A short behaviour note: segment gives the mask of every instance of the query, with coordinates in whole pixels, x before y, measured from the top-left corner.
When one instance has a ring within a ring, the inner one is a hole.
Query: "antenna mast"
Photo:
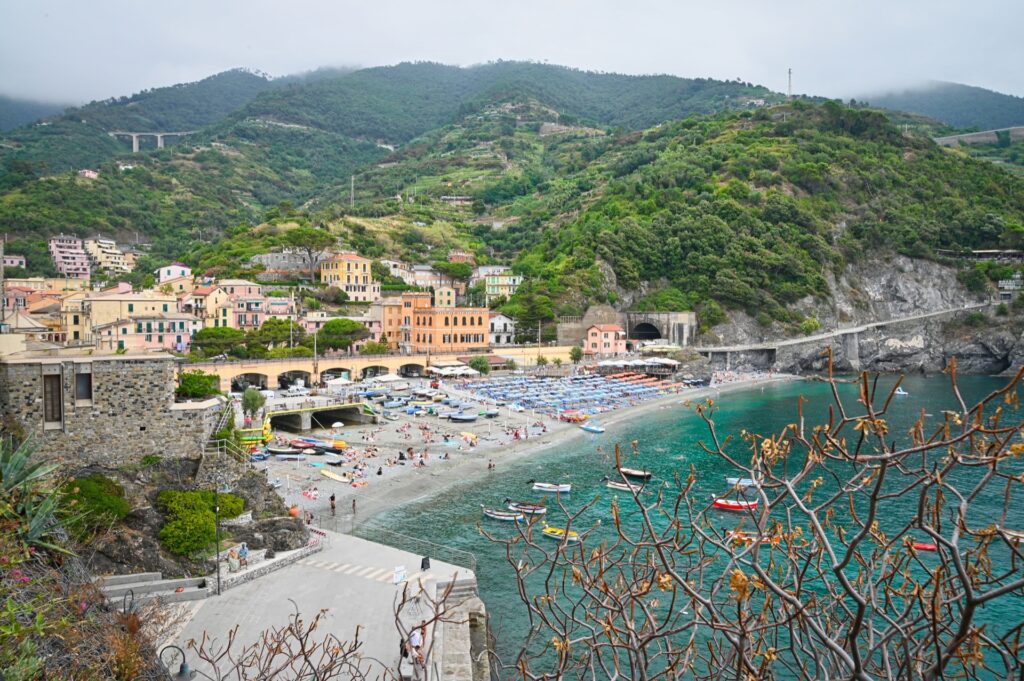
[[[788,68],[788,99],[792,99],[793,95],[792,88],[792,68]]]

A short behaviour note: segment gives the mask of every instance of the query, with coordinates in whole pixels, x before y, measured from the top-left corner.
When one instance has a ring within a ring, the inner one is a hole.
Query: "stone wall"
[[[198,457],[216,422],[223,398],[215,398],[201,402],[174,404],[176,371],[174,359],[168,356],[82,356],[0,361],[0,413],[21,425],[34,442],[39,455],[80,465],[119,466],[150,454],[166,457]],[[44,423],[44,374],[60,376],[62,413],[59,421]],[[76,399],[76,374],[91,373],[91,400]]]

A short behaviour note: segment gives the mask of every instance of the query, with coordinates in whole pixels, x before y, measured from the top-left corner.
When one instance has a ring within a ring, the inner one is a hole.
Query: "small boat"
[[[529,515],[544,515],[548,509],[543,504],[520,501],[514,501],[506,497],[505,502],[510,510],[520,512]]]
[[[616,481],[606,477],[603,480],[608,488],[620,491],[636,492],[642,490],[644,486],[643,485],[620,481]]]
[[[627,468],[620,468],[621,474],[627,477],[645,480],[650,480],[652,476],[651,472],[646,470]]]
[[[594,423],[587,423],[580,425],[580,429],[587,432],[595,434],[599,434],[604,433],[606,429],[598,424]]]
[[[300,453],[294,453],[296,454],[291,454],[275,455],[275,458],[279,461],[302,461],[306,460],[306,456]]]
[[[266,453],[262,452],[255,452],[249,455],[249,462],[257,462],[266,460],[270,455]]]
[[[289,443],[292,447],[299,450],[303,450],[313,446],[314,445],[314,441],[310,439],[300,438],[302,439],[292,439]]]
[[[759,501],[736,500],[720,498],[713,496],[713,507],[723,510],[737,511],[754,510],[758,505]]]
[[[325,457],[323,463],[333,466],[337,466],[342,465],[346,461],[343,457],[336,455],[329,455]]]
[[[897,387],[894,394],[898,396],[907,396],[910,394],[901,387]]]
[[[383,418],[384,418],[390,421],[394,421],[399,419],[399,415],[389,411],[383,412]]]
[[[478,417],[474,414],[470,414],[463,412],[457,412],[459,413],[449,414],[449,421],[462,422],[471,422],[476,421]]]
[[[500,413],[498,409],[490,409],[481,413],[484,417],[489,419],[498,417]]]
[[[1002,528],[1002,532],[1006,535],[1009,540],[1020,543],[1024,541],[1024,530],[1015,530],[1004,528]]]
[[[915,550],[924,551],[937,551],[938,547],[936,544],[923,542],[915,542],[911,545]]]
[[[564,539],[569,542],[579,542],[579,534],[574,531],[568,531],[564,528],[554,527],[549,526],[545,523],[542,530],[542,534],[560,541]]]
[[[538,482],[534,480],[530,480],[526,482],[533,485],[532,490],[551,493],[570,493],[572,485],[569,483],[563,483],[559,484],[555,483],[550,483]]]
[[[308,456],[321,456],[325,454],[324,450],[320,448],[316,447],[310,447],[305,449],[301,450],[301,454]]]
[[[734,487],[746,488],[749,487],[757,487],[757,483],[753,479],[733,477],[727,477],[726,481],[729,486]]]
[[[273,489],[277,489],[281,487],[283,483],[280,479],[281,478],[275,478],[270,484],[270,485]]]
[[[490,518],[503,521],[522,521],[525,515],[520,511],[507,510],[487,508],[481,504],[481,508],[484,515]]]
[[[271,445],[267,445],[266,450],[269,455],[279,455],[298,454],[301,450],[290,446]]]
[[[402,407],[406,404],[406,400],[399,399],[399,400],[386,401],[382,404],[383,408],[387,409],[398,408]]]

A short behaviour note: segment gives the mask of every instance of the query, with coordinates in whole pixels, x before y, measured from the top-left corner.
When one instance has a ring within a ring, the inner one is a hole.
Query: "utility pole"
[[[350,207],[354,207],[354,174],[350,176]]]
[[[793,99],[792,86],[792,68],[788,68],[788,99]]]
[[[6,317],[6,294],[4,282],[4,250],[6,237],[6,233],[4,238],[0,240],[0,332],[2,332]]]

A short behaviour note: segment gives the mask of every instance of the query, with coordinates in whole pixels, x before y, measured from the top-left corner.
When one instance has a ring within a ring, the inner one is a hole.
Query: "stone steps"
[[[111,601],[121,599],[130,594],[135,602],[140,602],[159,597],[163,602],[177,602],[202,599],[208,596],[207,578],[162,579],[161,573],[141,573],[137,575],[120,575],[98,579],[97,584],[106,598]]]

